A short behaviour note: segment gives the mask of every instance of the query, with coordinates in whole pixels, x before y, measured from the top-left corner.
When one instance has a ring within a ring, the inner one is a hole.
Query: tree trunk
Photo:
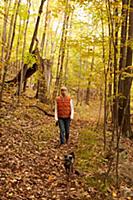
[[[101,16],[102,30],[102,47],[103,51],[102,52],[102,56],[104,68],[104,124],[103,131],[104,147],[104,152],[106,148],[106,137],[107,121],[107,71],[106,67],[105,54],[105,36],[104,27],[103,16]]]
[[[18,64],[18,60],[19,50],[20,40],[21,26],[21,20],[22,22],[20,15],[19,18],[19,27],[17,40],[16,53],[16,67]]]
[[[30,13],[31,1],[29,0],[27,2],[28,11],[26,12],[28,12],[26,24],[24,32],[24,39],[22,53],[22,67],[20,73],[20,80],[18,82],[18,95],[21,95],[21,93],[23,82],[24,82],[23,90],[25,91],[26,89],[26,79],[27,81],[26,76],[26,74],[28,70],[27,71],[27,66],[28,65],[24,64],[24,57],[26,45],[26,39],[28,26],[30,15]],[[36,69],[37,71],[37,66]]]
[[[7,81],[7,83],[13,83],[11,82],[16,83],[18,81],[19,86],[20,84],[21,78],[23,83],[24,81],[24,88],[23,88],[25,92],[27,79],[28,78],[39,68],[37,68],[37,64],[35,63],[31,68],[27,69],[27,64],[23,64],[23,69],[20,70],[14,79]],[[42,0],[40,5],[37,19],[34,31],[32,38],[31,45],[30,43],[29,53],[32,53],[32,51],[34,44],[35,40],[36,40],[38,44],[37,38],[37,34],[39,26],[40,19],[43,7],[43,5],[46,0]],[[30,9],[30,4],[31,4],[29,0],[29,7]],[[27,19],[27,25],[25,26],[28,26],[28,21]],[[21,73],[23,77],[22,79],[21,77]],[[33,53],[34,55],[34,50]]]
[[[27,67],[24,63],[24,65],[23,69],[24,67],[23,72],[24,73],[25,70],[26,72],[26,74],[23,74],[23,78],[24,77],[23,81],[25,82],[25,80],[26,80],[30,77],[38,70],[38,66],[37,63],[34,63],[32,67],[31,67],[26,70],[25,67],[27,68]],[[16,83],[21,81],[21,76],[22,70],[21,69],[17,75],[15,75],[17,76],[12,79],[8,81],[5,82],[8,84],[14,84],[12,85],[16,84]]]
[[[62,30],[61,40],[60,44],[59,53],[57,67],[56,77],[55,86],[53,94],[53,98],[54,100],[57,95],[59,88],[61,84],[61,81],[63,69],[63,65],[65,52],[65,48],[67,35],[67,30],[69,17],[70,13],[69,14],[68,16],[68,1],[70,0],[66,0],[65,12],[64,13],[64,18]]]
[[[64,43],[63,41],[64,45],[63,43],[62,53],[60,67],[59,78],[60,84],[59,82],[59,86],[60,88],[63,82],[64,85],[64,81],[62,80],[63,76],[63,67],[64,63],[65,51],[67,38],[68,24],[69,18],[69,14],[66,18],[66,24],[65,33],[64,37],[65,35],[64,39]]]
[[[117,74],[118,64],[118,20],[117,22],[118,18],[118,7],[116,7],[114,11],[114,17],[115,17],[114,21],[115,19],[114,24],[115,28],[114,29],[114,81],[113,79],[114,85],[114,89],[113,93],[114,97],[113,106],[113,121],[114,125],[118,126],[117,125],[117,119],[118,121],[117,111],[117,100],[118,88],[117,90],[118,86],[118,78]],[[118,3],[117,0],[116,1],[116,3]]]
[[[127,49],[126,45],[127,41],[127,27],[128,11],[128,0],[123,0],[122,3],[122,14],[121,14],[123,18],[121,32],[121,41],[120,54],[119,69],[120,73],[119,80],[118,88],[119,96],[119,101],[118,118],[118,122],[120,127],[121,125],[121,124],[123,116],[123,108],[122,110],[123,104],[123,92],[124,86],[123,88],[124,81],[122,79],[122,71],[124,71],[126,66],[126,57]]]
[[[82,62],[81,54],[81,50],[80,48],[80,52],[79,63],[79,67],[78,78],[77,91],[76,105],[77,107],[80,102],[81,104],[80,93],[81,89],[80,91],[81,83],[81,76]]]
[[[130,116],[130,94],[132,82],[132,77],[130,76],[131,72],[131,70],[130,66],[132,66],[133,54],[132,46],[131,45],[133,41],[133,0],[131,0],[130,3],[129,20],[128,38],[127,53],[126,61],[126,65],[125,74],[126,72],[128,76],[126,76],[123,82],[123,95],[125,98],[123,100],[122,111],[124,120],[123,118],[123,122],[122,131],[123,136],[130,137],[132,137],[133,136],[133,132],[131,131]]]
[[[37,61],[39,73],[38,87],[37,89],[36,98],[37,98],[43,103],[47,103],[48,99],[47,88],[47,84],[45,76],[46,70],[46,64],[45,66],[42,58],[40,55],[39,51],[38,50],[36,51],[37,57]]]
[[[2,48],[1,54],[1,58],[2,66],[3,66],[5,61],[4,60],[5,47],[6,41],[6,33],[7,19],[8,15],[7,17],[7,1],[5,1],[4,4],[4,19],[3,26],[2,41],[2,46],[1,50]],[[0,68],[0,73],[1,71],[0,75],[1,75],[0,79],[2,79],[2,72]]]
[[[67,85],[68,73],[68,67],[69,59],[70,47],[68,42],[67,41],[66,49],[67,53],[66,51],[66,56],[64,70],[65,68],[64,73],[64,84]],[[74,10],[71,14],[70,21],[68,28],[68,33],[69,31],[68,36],[69,37],[71,37],[72,21],[73,19],[73,14]]]
[[[88,78],[88,82],[86,94],[86,104],[89,105],[90,96],[90,92],[91,80],[93,69],[94,65],[95,51],[95,45],[93,45],[93,48],[92,52],[93,50],[92,55],[91,68],[91,70]]]
[[[118,66],[118,34],[119,28],[118,24],[119,26],[118,17],[118,0],[115,0],[116,6],[114,12],[114,18],[115,16],[114,23],[114,28],[115,26],[114,31],[114,89],[113,93],[114,97],[113,104],[113,135],[116,134],[116,142],[117,150],[119,150],[119,145],[120,137],[118,129],[118,78],[117,74]],[[116,166],[115,171],[116,169],[116,187],[120,186],[119,185],[119,174],[118,170],[119,162],[119,151],[117,151],[116,160]]]
[[[108,86],[107,84],[108,90],[108,98],[107,109],[107,113],[111,115],[111,119],[113,122],[112,112],[113,114],[112,101],[112,87],[113,89],[112,85],[113,83],[112,79],[113,80],[112,76],[113,72],[113,51],[112,53],[113,49],[112,47],[113,43],[113,27],[112,20],[110,15],[111,11],[110,4],[108,1],[106,5],[107,12],[108,22],[108,26],[109,42],[108,46],[109,44],[108,59],[108,84],[107,82]]]
[[[39,8],[37,20],[35,26],[34,32],[32,38],[29,50],[29,53],[33,53],[32,52],[34,46],[34,42],[37,41],[38,44],[37,37],[37,35],[40,21],[41,15],[43,11],[43,7],[44,3],[46,0],[41,0],[41,3]],[[25,75],[27,70],[27,64],[24,64],[24,68],[22,70],[25,72],[21,73]],[[25,81],[24,84],[24,92],[26,90],[26,86],[27,82],[24,76]]]
[[[44,43],[45,44],[46,33],[48,22],[49,6],[49,4],[50,0],[47,1],[46,12],[45,21],[43,35],[42,34],[41,48],[41,54],[43,58]]]
[[[13,26],[13,32],[11,38],[10,44],[7,51],[5,58],[4,69],[4,71],[2,79],[2,85],[1,83],[2,87],[1,85],[0,98],[0,102],[2,102],[3,91],[4,87],[5,80],[7,71],[7,68],[11,55],[12,48],[14,40],[15,35],[15,31],[17,19],[19,8],[21,0],[19,0],[17,4],[16,13],[15,14]]]
[[[4,8],[4,19],[3,28],[2,37],[2,41],[1,56],[1,62],[3,67],[5,62],[4,56],[5,58],[6,48],[7,48],[6,45],[6,39],[7,41],[6,35],[7,29],[6,31],[7,27],[8,15],[10,6],[11,4],[11,0],[9,1],[9,5],[8,6],[8,1],[5,1]],[[0,81],[2,78],[2,71],[0,68]]]
[[[40,18],[43,11],[43,7],[44,3],[46,0],[41,0],[41,4],[40,5],[37,19],[34,31],[32,38],[31,45],[30,43],[29,53],[31,53],[34,45],[34,42],[37,38],[38,29],[40,21]]]

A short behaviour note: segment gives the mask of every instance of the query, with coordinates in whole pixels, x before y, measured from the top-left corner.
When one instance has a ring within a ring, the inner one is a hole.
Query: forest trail
[[[46,0],[0,0],[0,38],[1,43],[0,64],[0,200],[100,200],[133,200],[133,81],[133,0],[111,1],[94,0],[90,1],[84,0],[73,1],[67,0],[58,0],[54,1]],[[74,101],[74,118],[71,125],[70,144],[59,147],[59,129],[55,126],[53,105],[51,105],[58,95],[63,85],[68,87],[68,93]],[[75,171],[68,180],[63,164],[64,153],[74,151],[76,156],[75,165]]]
[[[103,146],[102,133],[100,130],[96,131],[93,127],[97,125],[96,115],[97,109],[92,106],[90,113],[85,112],[86,107],[79,110],[76,107],[76,115],[81,115],[82,117],[80,118],[76,116],[71,124],[70,144],[59,147],[59,129],[55,125],[54,117],[47,116],[35,106],[41,105],[36,100],[23,97],[18,105],[14,100],[7,97],[3,103],[0,114],[0,200],[104,200],[102,199],[111,200],[116,200],[117,198],[115,187],[110,178],[106,186],[103,183],[103,176],[107,169],[108,165],[108,160],[105,159],[103,153]],[[127,139],[123,140],[124,153],[121,154],[122,158],[122,164],[124,159],[126,165],[121,165],[123,179],[122,186],[127,193],[126,188],[130,186],[132,192],[132,167],[131,163],[133,162],[132,151],[132,142]],[[68,177],[65,172],[63,162],[64,155],[72,151],[76,154],[76,159],[74,168],[75,172]],[[49,107],[42,104],[41,108],[50,113]],[[124,198],[119,198],[119,200],[125,200],[125,196]]]
[[[89,199],[89,195],[84,188],[84,184],[81,180],[81,174],[72,174],[68,180],[63,164],[63,158],[66,153],[73,151],[75,152],[78,146],[78,131],[80,128],[80,122],[72,122],[71,129],[70,144],[59,147],[59,131],[57,127],[55,127],[54,119],[45,115],[40,111],[35,108],[27,107],[27,105],[22,105],[15,107],[9,105],[11,104],[5,104],[1,113],[1,122],[0,133],[1,133],[0,150],[0,199],[5,200],[9,199],[18,200],[24,199],[25,200],[32,199],[47,200],[54,199],[58,200],[73,199]]]

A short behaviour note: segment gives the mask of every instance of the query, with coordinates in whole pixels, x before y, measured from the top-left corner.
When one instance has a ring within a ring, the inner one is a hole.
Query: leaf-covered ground
[[[84,194],[84,186],[79,175],[73,174],[68,178],[65,172],[63,164],[63,160],[64,154],[68,152],[75,151],[78,141],[78,133],[76,129],[74,129],[74,124],[72,125],[72,129],[71,140],[70,144],[59,147],[59,131],[57,127],[55,127],[54,119],[52,117],[48,117],[43,113],[35,108],[29,107],[29,105],[23,103],[15,106],[9,103],[5,103],[1,109],[0,138],[0,199],[5,200],[10,199],[17,200],[26,199],[24,200],[33,199],[38,199],[42,200],[49,199],[63,199],[61,200],[70,199],[82,199],[84,195],[87,199],[87,193]]]
[[[110,200],[116,198],[116,194],[112,185],[112,189],[109,185],[104,186],[100,176],[106,169],[106,164],[102,154],[102,134],[91,130],[92,120],[86,120],[83,118],[78,117],[72,122],[71,127],[70,144],[59,147],[59,130],[55,125],[53,117],[49,117],[35,107],[30,106],[38,102],[25,98],[20,101],[21,103],[17,104],[16,102],[11,103],[13,100],[3,103],[0,114],[0,199],[3,200],[54,200],[74,200],[101,200],[106,199]],[[76,153],[75,172],[68,177],[65,172],[63,164],[63,158],[65,154],[72,151]],[[130,152],[129,156],[131,163],[133,162],[132,157]],[[132,143],[128,141],[128,148]],[[124,197],[119,198],[124,200]],[[44,110],[48,109],[46,106]]]

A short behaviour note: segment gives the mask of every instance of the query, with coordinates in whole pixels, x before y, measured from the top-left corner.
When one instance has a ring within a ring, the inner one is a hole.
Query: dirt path
[[[0,199],[3,200],[22,200],[20,199],[26,200],[30,199],[41,200],[50,200],[54,199],[56,200],[89,199],[88,193],[84,192],[84,185],[82,182],[82,178],[80,174],[75,174],[75,173],[70,176],[69,181],[65,172],[63,164],[63,156],[68,152],[74,151],[75,152],[78,146],[78,132],[76,128],[79,125],[73,122],[71,128],[71,136],[69,145],[64,145],[59,148],[58,143],[59,135],[58,130],[55,126],[53,118],[47,117],[40,112],[32,108],[22,107],[15,108],[8,106],[5,110],[1,115],[0,138]]]

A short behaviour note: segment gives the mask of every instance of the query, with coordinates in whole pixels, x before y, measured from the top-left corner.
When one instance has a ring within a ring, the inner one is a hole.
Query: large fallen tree
[[[26,80],[33,75],[37,70],[38,68],[38,66],[35,62],[32,67],[28,68],[27,69],[27,64],[24,64],[23,71],[23,78],[22,82],[28,81]],[[13,79],[6,81],[6,83],[11,83],[15,84],[18,83],[19,84],[21,80],[22,71],[21,69],[18,73]]]

